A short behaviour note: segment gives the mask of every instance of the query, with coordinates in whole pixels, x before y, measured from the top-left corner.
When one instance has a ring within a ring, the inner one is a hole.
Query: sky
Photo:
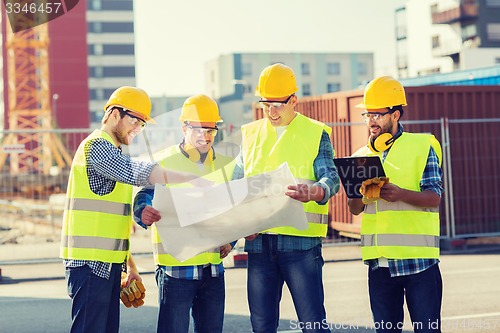
[[[395,64],[394,10],[404,4],[405,0],[186,0],[134,0],[135,22],[136,68],[137,85],[145,90],[152,96],[184,96],[199,93],[206,93],[204,83],[204,69],[205,63],[224,54],[251,52],[370,52],[374,52],[375,75],[392,74],[392,68]]]

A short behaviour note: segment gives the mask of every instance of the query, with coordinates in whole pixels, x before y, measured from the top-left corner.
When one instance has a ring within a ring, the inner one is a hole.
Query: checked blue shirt
[[[315,176],[318,181],[314,184],[323,187],[325,194],[323,200],[317,204],[326,204],[331,197],[339,191],[340,183],[337,170],[333,162],[334,152],[328,133],[323,131],[317,156],[314,161],[313,165]],[[279,251],[293,251],[308,250],[322,243],[322,237],[303,237],[283,235],[277,235],[278,239],[277,245]],[[262,234],[253,240],[245,242],[245,251],[249,252],[262,253]],[[244,167],[242,153],[237,157],[236,166],[233,175],[233,179],[240,179],[244,177]]]
[[[114,188],[117,182],[138,186],[145,186],[150,184],[148,179],[151,172],[156,163],[133,161],[129,156],[122,153],[121,147],[117,147],[105,139],[101,138],[89,141],[85,147],[86,162],[90,189],[96,194],[102,196],[110,193]],[[77,260],[65,259],[65,267],[78,267],[88,265],[94,274],[102,278],[109,279],[111,267],[112,264],[98,261]]]
[[[421,191],[428,190],[432,190],[441,196],[444,191],[442,183],[442,170],[439,164],[439,160],[433,148],[431,146],[429,153],[426,166],[423,172],[420,187]],[[440,262],[438,259],[432,259],[418,258],[416,259],[388,259],[389,270],[391,277],[411,275],[416,274],[425,270]],[[364,262],[373,270],[379,268],[379,264],[378,260],[368,260]],[[400,135],[404,130],[402,125],[400,123],[398,131]],[[383,152],[383,160],[384,162],[389,150]]]

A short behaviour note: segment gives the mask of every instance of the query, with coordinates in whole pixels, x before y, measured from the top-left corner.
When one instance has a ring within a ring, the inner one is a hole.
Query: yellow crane
[[[56,165],[61,169],[70,165],[72,160],[59,136],[53,132],[55,122],[52,116],[50,92],[48,23],[34,25],[41,18],[37,16],[16,15],[16,17],[10,16],[11,21],[15,17],[15,32],[9,24],[3,24],[6,34],[7,65],[8,97],[8,113],[9,133],[3,138],[2,146],[17,146],[25,147],[16,154],[10,154],[10,175],[20,175],[34,173],[48,175],[52,166]],[[0,172],[6,164],[8,153],[0,151]]]

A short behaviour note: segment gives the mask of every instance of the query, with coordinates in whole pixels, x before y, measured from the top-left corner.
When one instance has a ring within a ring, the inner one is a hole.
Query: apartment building
[[[395,14],[396,30],[396,60],[399,78],[405,78],[438,73],[445,73],[457,70],[462,70],[493,66],[500,63],[500,0],[408,0],[404,6],[396,9]]]
[[[237,128],[253,119],[252,106],[258,99],[255,95],[255,88],[258,82],[261,71],[266,67],[277,62],[281,62],[293,68],[296,74],[299,89],[297,93],[299,97],[313,96],[337,91],[357,89],[374,76],[374,66],[373,53],[233,53],[222,55],[206,63],[205,68],[205,81],[206,91],[214,98],[218,100],[221,113],[226,126]]]
[[[103,106],[110,95],[117,87],[125,85],[136,86],[135,71],[134,21],[134,11],[133,0],[88,0],[86,13],[87,29],[88,71],[88,81],[90,102],[89,106],[91,127],[99,127],[103,112]]]

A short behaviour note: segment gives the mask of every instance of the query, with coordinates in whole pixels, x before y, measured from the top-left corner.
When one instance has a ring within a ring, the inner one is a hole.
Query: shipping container
[[[500,235],[500,177],[498,172],[500,165],[500,86],[423,86],[405,88],[408,102],[402,120],[405,131],[432,133],[441,143],[443,150],[443,181],[445,189],[440,208],[442,236],[451,238],[496,235]],[[361,118],[361,109],[354,106],[362,101],[363,90],[332,93],[319,96],[300,98],[296,110],[304,115],[326,123],[333,128],[331,139],[337,157],[346,157],[368,142],[368,130]],[[347,207],[347,199],[342,189],[330,200],[330,225],[335,234],[354,236],[359,235],[360,223],[360,216],[352,216]],[[262,109],[255,103],[254,108],[254,118],[259,119],[263,116]]]

